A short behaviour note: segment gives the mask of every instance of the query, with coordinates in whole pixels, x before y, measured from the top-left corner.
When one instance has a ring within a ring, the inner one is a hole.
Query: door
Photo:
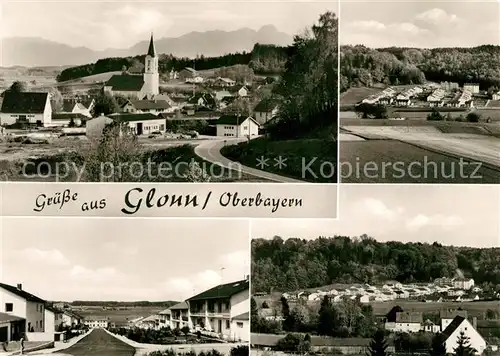
[[[137,123],[137,131],[136,129],[137,135],[142,135],[143,133],[143,123]]]
[[[222,320],[218,320],[218,332],[221,333],[222,333]]]
[[[9,341],[8,338],[8,326],[4,326],[6,327],[0,327],[0,342],[5,342]]]

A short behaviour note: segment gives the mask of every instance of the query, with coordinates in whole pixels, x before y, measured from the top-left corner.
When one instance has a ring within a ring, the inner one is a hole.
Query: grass
[[[119,340],[105,332],[104,330],[96,329],[77,343],[66,349],[62,350],[57,353],[68,354],[74,356],[103,355],[110,356],[132,356],[136,353],[135,348]]]
[[[268,158],[268,165],[263,169],[268,172],[301,180],[318,183],[335,183],[337,179],[336,169],[337,167],[337,143],[330,139],[304,139],[280,141],[275,141],[264,138],[259,138],[251,141],[224,147],[220,152],[227,158],[252,168],[259,168],[258,164],[258,160],[262,157]],[[285,160],[286,167],[279,168],[276,163],[280,156]],[[309,166],[312,172],[302,169],[311,162],[314,162]],[[332,165],[334,168],[334,175],[330,177]],[[320,174],[322,168],[325,174]]]
[[[482,166],[476,173],[476,165],[463,165],[463,175],[459,170],[460,160],[456,158],[417,147],[413,145],[394,140],[368,140],[359,142],[342,142],[340,146],[340,156],[341,182],[346,183],[437,183],[494,184],[499,183],[499,171]]]
[[[130,320],[140,317],[146,317],[157,313],[167,308],[157,307],[128,307],[125,309],[107,309],[105,310],[100,307],[85,307],[85,309],[79,309],[75,308],[74,311],[80,315],[84,317],[108,317],[110,322],[121,323],[125,323]]]
[[[382,90],[379,88],[374,88],[360,87],[358,88],[351,88],[346,91],[340,95],[339,105],[342,106],[350,105],[354,105],[358,103],[362,100],[369,96],[377,93]]]

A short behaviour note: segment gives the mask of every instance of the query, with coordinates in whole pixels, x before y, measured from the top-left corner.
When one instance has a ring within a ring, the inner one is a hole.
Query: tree
[[[303,340],[301,336],[296,334],[288,334],[283,338],[278,340],[276,344],[276,350],[286,352],[295,352],[299,351],[299,347]]]
[[[376,331],[374,336],[369,345],[367,355],[370,356],[387,356],[388,354],[387,349],[388,347],[383,330],[380,329]]]
[[[455,356],[474,356],[477,352],[470,344],[470,337],[466,336],[464,331],[461,331],[458,337],[457,343],[457,347],[453,350]]]
[[[442,333],[437,333],[432,339],[431,344],[431,348],[430,352],[431,356],[445,356],[446,354],[446,348],[445,344],[446,338]]]
[[[49,93],[51,96],[51,104],[53,112],[58,112],[63,110],[63,97],[61,92],[55,87],[49,89]]]
[[[190,182],[209,182],[211,179],[210,175],[208,175],[198,162],[193,159],[192,159],[189,164],[184,176],[185,179]]]
[[[18,93],[26,92],[27,90],[27,86],[25,82],[21,81],[14,81],[8,90],[9,92]]]
[[[246,345],[242,345],[235,347],[231,348],[230,352],[230,356],[246,356],[250,355],[249,351],[249,347]]]
[[[322,300],[319,312],[318,327],[318,335],[334,336],[335,321],[336,317],[334,308],[331,304],[329,296],[324,296],[323,300]]]
[[[471,112],[467,114],[466,119],[469,123],[470,122],[476,123],[480,121],[480,119],[481,115],[475,112]]]
[[[439,121],[444,120],[444,118],[441,114],[437,109],[433,108],[431,113],[429,115],[428,113],[427,120],[430,121]]]
[[[264,301],[262,304],[262,308],[264,309],[268,309],[269,307],[269,303],[268,305],[267,301]]]
[[[71,118],[69,123],[68,126],[69,127],[75,127],[75,122],[73,118]]]
[[[92,110],[92,116],[95,117],[101,115],[108,115],[114,113],[118,111],[118,105],[114,97],[107,93],[101,93],[95,100],[95,104]]]
[[[497,319],[498,315],[497,310],[487,309],[486,314],[486,319],[489,320],[493,320]]]
[[[185,334],[186,338],[187,336],[190,332],[190,328],[187,326],[183,326],[185,327],[181,328],[181,332]]]

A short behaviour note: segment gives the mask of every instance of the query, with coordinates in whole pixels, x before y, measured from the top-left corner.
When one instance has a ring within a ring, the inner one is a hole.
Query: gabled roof
[[[126,113],[122,114],[114,114],[108,115],[108,117],[116,121],[123,122],[142,121],[151,120],[156,120],[160,119],[159,117],[151,113],[135,113],[127,114],[129,113]]]
[[[63,103],[62,112],[72,112],[74,108],[77,103],[76,100],[72,99],[63,99]]]
[[[464,320],[466,320],[464,317],[460,316],[456,316],[453,320],[446,328],[442,333],[445,337],[447,339],[451,336],[456,329],[461,325]]]
[[[152,33],[151,35],[150,42],[148,50],[147,55],[152,57],[156,57],[156,53],[154,44],[153,35]]]
[[[167,109],[171,108],[171,105],[165,100],[130,100],[121,106],[123,107],[130,103],[131,104],[138,110],[159,109]]]
[[[125,74],[121,74],[119,75],[114,75],[106,82],[105,86],[111,86],[113,91],[140,91],[144,84],[144,80],[142,76]]]
[[[16,113],[23,114],[21,113],[32,114],[40,114],[44,112],[49,94],[41,92],[20,92],[22,93],[7,91],[4,94],[4,98],[2,103],[1,112],[8,113]]]
[[[398,312],[396,315],[396,322],[399,323],[422,323],[422,313],[418,312]]]
[[[189,308],[187,302],[183,301],[183,302],[178,303],[169,308],[171,310],[184,310]]]
[[[52,114],[52,121],[65,120],[76,119],[80,119],[85,120],[89,118],[81,113],[75,113],[65,112],[63,113],[58,113]]]
[[[219,285],[199,294],[192,297],[187,300],[189,301],[193,301],[211,299],[225,298],[229,298],[234,295],[249,289],[249,280],[241,280],[235,282]]]
[[[276,100],[270,99],[263,99],[258,103],[254,109],[255,112],[270,112],[274,110],[278,105],[278,103]]]
[[[441,310],[440,313],[440,318],[443,319],[453,319],[457,316],[460,316],[464,318],[467,318],[468,316],[467,310]]]
[[[258,122],[254,119],[251,117],[244,115],[223,115],[214,123],[217,125],[241,125],[245,120],[249,119],[253,121],[256,125],[260,126]]]
[[[28,301],[41,303],[45,303],[45,300],[42,299],[36,296],[21,289],[18,289],[17,287],[2,283],[0,283],[0,288],[1,288],[8,291],[9,292],[27,300]]]
[[[248,321],[249,319],[249,312],[245,312],[247,313],[243,313],[238,315],[234,317],[233,316],[233,320],[244,320]]]

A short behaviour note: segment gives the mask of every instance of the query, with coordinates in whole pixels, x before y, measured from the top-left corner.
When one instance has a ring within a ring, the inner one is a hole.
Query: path
[[[306,183],[303,181],[286,177],[280,175],[267,172],[257,169],[245,166],[238,162],[232,161],[223,156],[219,151],[225,146],[224,140],[216,140],[202,143],[195,147],[194,153],[204,160],[222,167],[226,169],[238,171],[245,174],[272,181],[282,183]],[[226,141],[226,145],[233,145],[244,141],[247,139],[231,139]]]
[[[105,330],[99,329],[95,329],[89,333],[89,334],[73,345],[64,350],[57,351],[56,354],[62,356],[86,356],[90,355],[95,356],[131,356],[135,355],[135,348],[109,334]]]

